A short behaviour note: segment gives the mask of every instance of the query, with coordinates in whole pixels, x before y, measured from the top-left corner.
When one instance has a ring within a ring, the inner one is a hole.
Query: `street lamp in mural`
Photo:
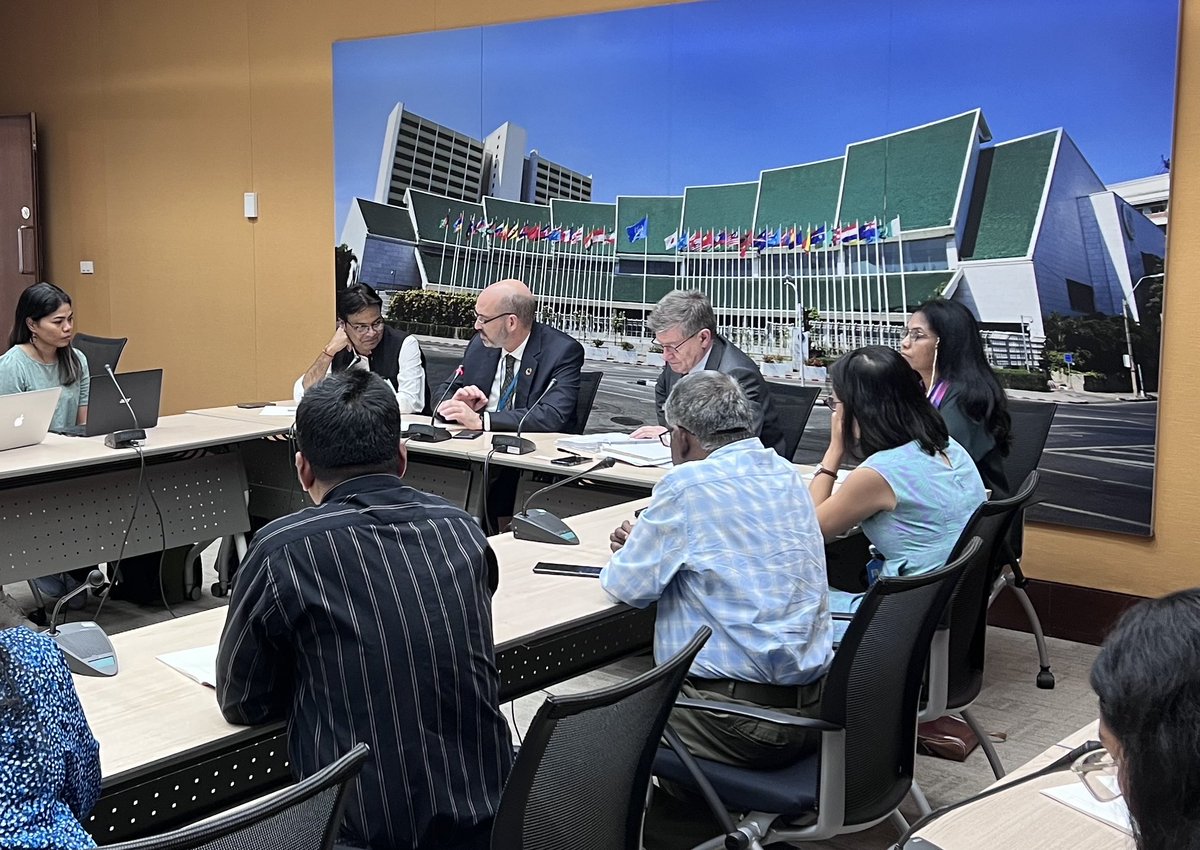
[[[1122,315],[1127,352],[1125,356],[1126,365],[1130,372],[1131,388],[1137,398],[1145,398],[1143,384],[1141,377],[1140,368],[1136,363],[1129,324],[1129,315],[1128,304],[1140,284],[1147,280],[1163,278],[1163,273],[1142,276],[1133,286],[1128,297],[1122,296]]]

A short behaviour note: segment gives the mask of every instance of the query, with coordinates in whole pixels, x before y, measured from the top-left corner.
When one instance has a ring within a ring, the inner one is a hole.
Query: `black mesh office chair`
[[[497,850],[638,850],[651,765],[662,731],[690,665],[712,632],[703,626],[685,647],[670,660],[625,683],[589,693],[548,697],[534,718],[507,781],[494,823],[491,846]]]
[[[1008,456],[1003,459],[1003,468],[1009,484],[1026,480],[1030,472],[1038,469],[1058,403],[1015,400],[1009,400],[1008,407],[1012,422],[1012,442]],[[1038,652],[1039,666],[1036,682],[1038,688],[1053,689],[1055,682],[1051,669],[1042,624],[1025,590],[1027,580],[1021,570],[1020,561],[1023,551],[1024,507],[1019,511],[1008,536],[1007,564],[996,578],[992,593],[992,601],[1007,587],[1014,593],[1029,621]],[[1037,502],[1036,493],[1029,505]]]
[[[90,375],[106,375],[105,365],[108,365],[116,373],[119,359],[127,342],[127,338],[105,338],[82,333],[76,333],[71,344],[84,355],[88,361]]]
[[[580,372],[580,384],[576,407],[576,424],[568,433],[577,434],[584,434],[603,373],[596,371],[594,372]]]
[[[789,462],[793,460],[813,408],[820,392],[820,387],[814,387],[768,382],[769,389],[773,404],[779,416],[779,423],[784,435],[784,450],[783,455]]]
[[[713,711],[821,731],[821,749],[788,767],[764,771],[735,767],[690,756],[669,727],[666,734],[673,750],[660,749],[654,765],[654,774],[701,791],[726,833],[725,848],[760,848],[765,843],[813,841],[860,830],[889,818],[907,826],[897,809],[912,787],[918,705],[931,639],[963,570],[983,554],[978,540],[973,540],[958,559],[923,575],[880,578],[867,593],[849,625],[827,674],[819,719],[792,716],[769,710],[713,701],[680,699],[676,707]],[[734,825],[729,810],[747,813]]]
[[[972,539],[981,540],[981,555],[963,572],[932,643],[927,680],[927,698],[918,718],[921,722],[928,722],[949,714],[960,714],[975,733],[997,779],[1005,775],[1004,767],[988,736],[968,709],[981,692],[986,657],[987,611],[994,582],[1002,569],[1007,536],[1018,515],[1032,499],[1040,477],[1036,470],[1028,475],[1014,497],[986,502],[980,506],[965,527],[950,557],[958,558]]]
[[[163,834],[106,846],[111,850],[328,850],[333,847],[341,821],[346,787],[356,777],[370,753],[367,744],[359,743],[333,764],[279,793],[225,815]]]

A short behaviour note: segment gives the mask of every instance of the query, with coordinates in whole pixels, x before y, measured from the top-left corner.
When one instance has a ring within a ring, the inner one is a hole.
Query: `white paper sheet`
[[[1043,789],[1041,793],[1073,809],[1109,825],[1128,835],[1132,835],[1129,813],[1123,796],[1108,802],[1101,802],[1095,799],[1082,782],[1077,780],[1070,784]]]
[[[215,689],[215,675],[216,659],[218,646],[215,644],[206,646],[159,655],[157,659],[198,683]]]

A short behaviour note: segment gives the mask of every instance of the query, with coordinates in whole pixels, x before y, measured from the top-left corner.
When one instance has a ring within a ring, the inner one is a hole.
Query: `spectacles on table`
[[[1099,749],[1086,754],[1075,761],[1070,770],[1077,775],[1094,798],[1100,802],[1109,802],[1123,795],[1117,781],[1118,764],[1106,749]]]

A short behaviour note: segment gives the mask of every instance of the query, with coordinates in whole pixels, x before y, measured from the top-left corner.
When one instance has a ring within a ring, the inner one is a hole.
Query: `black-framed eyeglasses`
[[[1118,764],[1107,750],[1099,749],[1086,754],[1075,761],[1070,769],[1077,775],[1094,798],[1100,802],[1109,802],[1123,795],[1117,782]]]
[[[838,407],[842,402],[832,396],[827,396],[822,401],[823,405],[832,411],[836,411]]]
[[[481,327],[497,319],[515,314],[511,312],[504,312],[493,316],[487,317],[477,313],[475,315],[475,325]]]
[[[382,317],[370,323],[347,323],[349,327],[357,333],[363,334],[372,331],[381,331],[385,325],[385,320]]]
[[[720,429],[712,432],[712,436],[726,436],[730,435],[748,433],[747,429],[739,427]],[[671,445],[671,437],[672,431],[668,430],[658,435],[658,438],[661,444],[668,447]]]
[[[663,432],[658,435],[659,442],[666,447],[670,447],[671,443],[671,436],[672,432],[669,430]]]
[[[677,355],[681,347],[685,345],[689,341],[697,336],[701,331],[699,330],[686,338],[675,344],[666,344],[656,340],[657,344],[660,345],[664,353],[670,353],[673,355]]]

